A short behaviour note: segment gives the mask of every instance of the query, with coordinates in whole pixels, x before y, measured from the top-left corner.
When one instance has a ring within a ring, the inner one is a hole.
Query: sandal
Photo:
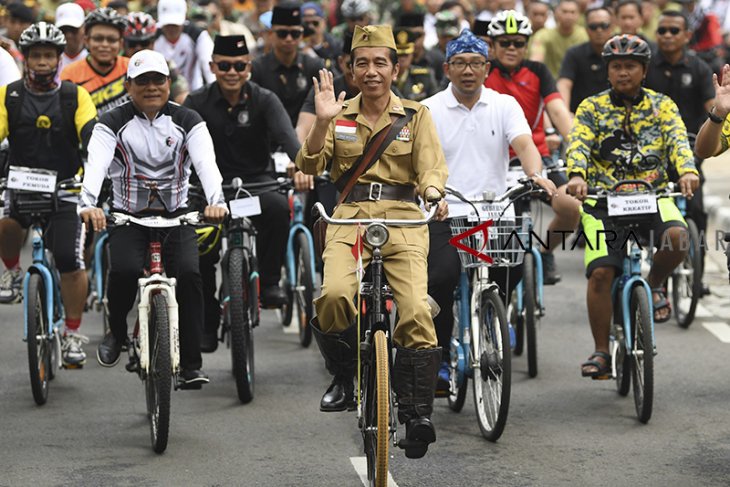
[[[589,357],[587,361],[581,364],[582,376],[585,377],[597,378],[610,375],[611,373],[611,358],[610,354],[604,352],[596,351]],[[586,370],[587,367],[595,367],[595,370],[591,371]]]
[[[658,288],[652,288],[652,293],[656,293],[660,296],[658,300],[653,300],[654,320],[655,323],[663,323],[668,321],[671,317],[671,313],[672,309],[671,304],[666,295],[666,289],[662,287]],[[656,312],[664,309],[668,309],[669,313],[663,318],[658,318]]]

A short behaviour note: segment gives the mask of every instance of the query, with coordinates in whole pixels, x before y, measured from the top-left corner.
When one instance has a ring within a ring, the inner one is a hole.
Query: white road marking
[[[350,460],[358,475],[362,483],[366,487],[370,486],[367,477],[367,461],[366,457],[362,456],[360,457],[350,457]],[[398,487],[392,476],[390,472],[388,474],[388,487]]]
[[[287,327],[282,326],[283,332],[286,334],[298,334],[299,331],[296,325],[296,318],[292,316],[292,320],[289,326]],[[280,309],[275,309],[276,318],[277,322],[281,323],[282,319],[282,314]]]
[[[730,326],[725,322],[703,322],[703,327],[707,329],[710,332],[723,343],[730,343]]]
[[[695,314],[695,318],[708,318],[713,317],[713,314],[705,307],[700,303],[698,303]]]

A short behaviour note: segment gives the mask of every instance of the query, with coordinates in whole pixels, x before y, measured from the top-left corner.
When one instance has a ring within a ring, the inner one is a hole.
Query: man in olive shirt
[[[415,201],[416,193],[427,201],[442,197],[447,174],[445,159],[429,110],[419,103],[398,98],[389,90],[398,73],[396,47],[390,26],[357,26],[354,33],[351,55],[354,77],[362,93],[343,105],[344,93],[334,94],[332,73],[323,70],[315,86],[316,122],[297,156],[296,165],[307,174],[319,174],[331,162],[333,179],[337,179],[355,163],[369,140],[399,117],[412,117],[376,163],[361,176],[346,200],[334,212],[334,218],[376,218],[419,219],[423,216]],[[399,320],[391,337],[398,348],[392,372],[393,388],[397,398],[399,420],[406,425],[406,457],[421,458],[436,437],[430,417],[441,354],[427,300],[427,276],[428,230],[422,227],[390,228],[390,239],[382,249],[385,273],[398,303]],[[319,404],[322,411],[342,411],[353,404],[353,380],[358,343],[357,326],[352,324],[357,312],[352,299],[357,290],[358,281],[354,270],[352,249],[357,237],[358,227],[332,225],[327,229],[322,295],[315,302],[317,317],[311,325],[329,371],[335,378]],[[444,219],[449,211],[443,199],[439,204],[438,218]],[[372,257],[369,245],[362,254],[366,266]]]
[[[298,115],[306,96],[312,85],[312,79],[324,65],[324,61],[318,57],[306,56],[299,51],[299,44],[302,39],[304,28],[302,24],[299,4],[293,3],[283,3],[274,7],[272,15],[272,28],[267,34],[271,40],[272,50],[268,53],[255,59],[252,68],[252,81],[262,87],[274,92],[281,101],[289,115],[291,126],[296,126]]]
[[[556,25],[554,29],[544,28],[535,34],[530,45],[530,60],[541,62],[545,63],[553,76],[557,79],[561,63],[568,49],[589,40],[584,28],[578,24],[579,16],[579,7],[576,0],[561,0],[554,12]]]
[[[273,144],[280,145],[293,160],[300,146],[283,105],[273,93],[247,80],[250,69],[250,58],[244,36],[216,36],[211,67],[217,81],[190,94],[183,105],[197,111],[205,121],[212,136],[218,166],[224,182],[228,183],[237,176],[248,182],[274,181],[269,147]],[[285,293],[278,285],[287,240],[289,224],[289,209],[287,197],[277,192],[259,193],[262,214],[251,218],[257,230],[257,253],[261,278],[261,299],[263,307],[277,307],[286,301]],[[213,352],[217,346],[217,328],[219,321],[219,309],[215,294],[216,285],[215,266],[219,258],[219,245],[201,258],[200,264],[205,300],[205,327],[201,348],[205,352]]]

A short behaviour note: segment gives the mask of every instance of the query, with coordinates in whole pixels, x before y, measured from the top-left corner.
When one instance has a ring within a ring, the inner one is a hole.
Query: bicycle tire
[[[28,285],[28,294],[25,298],[28,334],[27,341],[28,360],[31,386],[33,397],[37,405],[44,405],[47,401],[49,390],[50,370],[53,366],[51,359],[53,343],[43,338],[46,334],[48,329],[45,301],[45,286],[41,274],[31,273]]]
[[[103,288],[101,291],[97,290],[102,303],[103,332],[105,337],[111,330],[110,326],[108,304],[108,289],[110,274],[110,250],[108,238],[104,244],[104,248],[102,254],[102,267],[103,277],[102,282]]]
[[[387,487],[388,479],[388,468],[389,456],[388,451],[390,440],[390,382],[389,359],[387,339],[383,330],[375,331],[373,342],[373,357],[371,362],[374,366],[374,372],[371,385],[375,388],[374,395],[371,388],[369,418],[373,422],[367,421],[365,428],[375,426],[375,448],[370,451],[375,454],[373,459],[369,454],[367,459],[371,464],[368,469],[373,475],[369,478],[373,487]]]
[[[699,232],[695,223],[692,219],[687,218],[686,222],[688,227],[689,241],[689,247],[688,252],[683,261],[671,275],[672,289],[671,296],[673,309],[675,310],[675,319],[680,327],[687,328],[691,325],[694,319],[698,302],[702,294],[702,258],[700,246]],[[685,298],[689,298],[689,305],[683,310],[683,306]]]
[[[300,345],[306,349],[311,343],[312,337],[312,332],[310,326],[310,321],[313,316],[313,298],[314,292],[313,275],[314,269],[311,268],[311,257],[309,241],[303,231],[297,233],[295,246],[296,266],[296,277],[295,296]]]
[[[639,421],[646,424],[651,417],[653,404],[653,368],[654,346],[652,332],[652,317],[650,313],[649,300],[647,293],[642,286],[636,286],[632,291],[631,305],[632,335],[633,354],[631,356],[633,362],[631,367],[635,406]]]
[[[246,255],[248,256],[248,265],[249,269],[248,277],[248,293],[250,306],[248,307],[249,319],[252,329],[260,325],[260,313],[261,309],[260,296],[260,277],[258,271],[257,257],[249,251]],[[252,368],[253,366],[253,357],[252,355],[251,360]]]
[[[473,384],[474,400],[478,423],[482,435],[489,441],[496,442],[502,434],[506,423],[509,407],[511,388],[511,350],[509,344],[509,332],[505,307],[496,288],[481,291],[476,312],[479,322],[471,324],[478,333],[473,333],[472,344],[473,358],[476,363],[473,369]],[[499,322],[495,327],[495,317]]]
[[[250,309],[255,304],[250,301],[251,294],[248,265],[245,259],[243,250],[239,248],[232,248],[228,260],[229,305],[232,369],[236,385],[237,393],[240,402],[245,404],[250,402],[254,397],[253,343]]]
[[[524,314],[524,326],[526,338],[527,350],[528,374],[532,379],[538,375],[537,338],[537,303],[534,256],[530,252],[526,252],[524,257],[523,274],[523,292]]]
[[[462,374],[463,380],[461,385],[457,384],[458,380],[458,351],[455,345],[456,338],[452,338],[452,345],[450,351],[450,362],[449,366],[450,384],[451,391],[447,399],[450,410],[458,413],[463,409],[468,389],[468,377],[466,373]],[[458,337],[460,326],[456,318],[459,316],[458,307],[455,302],[454,309],[454,325],[452,333],[452,337]],[[460,342],[458,347],[463,347]]]
[[[286,303],[281,307],[280,311],[281,323],[284,328],[290,326],[293,317],[294,299],[295,298],[292,284],[289,280],[288,275],[288,270],[286,264],[282,268],[282,273],[281,284],[280,284],[286,295]]]
[[[164,294],[159,293],[152,296],[148,332],[149,368],[145,378],[145,387],[150,425],[151,442],[154,451],[159,454],[164,452],[167,448],[169,432],[172,373],[170,350],[170,334],[167,298]]]
[[[510,300],[510,308],[509,321],[514,330],[515,336],[515,343],[511,353],[515,356],[521,356],[524,349],[525,336],[524,323],[524,317],[521,310],[517,309],[516,302],[517,304],[517,289],[515,289],[512,294],[512,298]]]

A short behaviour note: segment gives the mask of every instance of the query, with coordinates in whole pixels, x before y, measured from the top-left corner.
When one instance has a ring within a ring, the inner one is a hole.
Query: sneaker
[[[442,362],[438,374],[437,378],[437,382],[435,394],[436,397],[445,397],[449,396],[450,392],[450,370],[448,362]]]
[[[554,254],[552,253],[541,253],[543,266],[543,285],[553,285],[560,281],[562,277],[557,271]]]
[[[123,343],[120,343],[111,332],[108,332],[98,347],[97,352],[97,360],[100,365],[106,367],[114,367],[119,361],[121,352],[123,347]]]
[[[0,303],[5,304],[14,304],[20,302],[22,298],[23,273],[22,269],[18,268],[14,270],[6,270],[0,278]]]
[[[276,284],[268,286],[263,287],[261,294],[261,302],[263,308],[277,308],[287,304],[287,296],[284,290]]]
[[[183,369],[179,375],[178,380],[180,385],[179,389],[200,389],[203,384],[209,383],[209,378],[202,370],[198,369],[197,370],[191,369]]]
[[[81,368],[86,362],[86,355],[82,348],[82,345],[88,343],[89,339],[85,336],[74,332],[67,332],[62,339],[62,358],[64,366],[68,368]]]

